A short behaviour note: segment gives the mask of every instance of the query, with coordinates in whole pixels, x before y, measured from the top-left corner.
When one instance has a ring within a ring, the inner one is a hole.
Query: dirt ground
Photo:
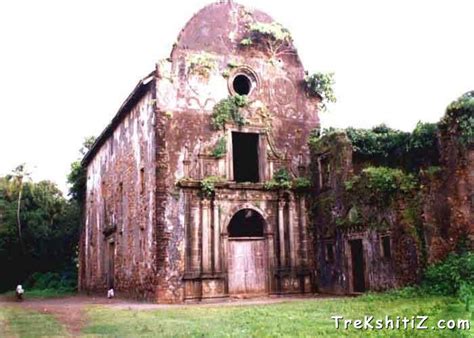
[[[119,309],[148,310],[167,309],[194,306],[198,307],[221,306],[240,306],[270,304],[313,298],[329,298],[323,296],[301,297],[267,297],[247,299],[230,298],[222,301],[201,303],[167,305],[169,304],[156,304],[117,298],[111,299],[104,297],[97,297],[79,295],[69,297],[44,299],[40,298],[27,298],[21,302],[16,301],[14,297],[4,297],[0,298],[0,307],[5,306],[22,308],[50,314],[63,324],[72,336],[78,336],[86,323],[86,308],[92,305],[99,305]]]

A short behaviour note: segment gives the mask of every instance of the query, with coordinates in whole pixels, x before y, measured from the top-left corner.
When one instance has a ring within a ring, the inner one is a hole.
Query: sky
[[[0,176],[7,174],[20,163],[26,162],[34,180],[47,179],[56,182],[66,192],[66,178],[71,162],[79,158],[79,149],[86,136],[99,135],[139,80],[153,70],[156,61],[168,57],[179,32],[192,15],[211,0],[133,0],[100,1],[96,0],[17,0],[0,2]],[[265,11],[290,30],[305,68],[310,72],[335,72],[337,102],[330,106],[330,111],[320,115],[323,127],[369,127],[382,123],[406,131],[412,130],[418,121],[435,122],[442,116],[447,104],[465,92],[474,89],[474,47],[472,35],[474,31],[474,0],[429,1],[416,0],[311,0],[274,1],[268,0],[239,0],[241,4]]]

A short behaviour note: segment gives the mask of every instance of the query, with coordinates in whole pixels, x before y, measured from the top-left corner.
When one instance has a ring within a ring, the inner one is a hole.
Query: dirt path
[[[72,336],[79,336],[86,323],[86,308],[89,306],[94,304],[107,306],[119,301],[99,298],[79,296],[70,297],[49,299],[26,299],[22,302],[18,302],[12,298],[0,298],[0,306],[5,306],[9,307],[26,309],[53,315],[60,323],[64,325],[68,333]]]
[[[87,322],[87,317],[86,312],[88,307],[92,305],[98,305],[118,309],[143,310],[152,310],[191,307],[236,306],[257,305],[272,304],[286,302],[297,301],[305,299],[312,299],[335,298],[333,297],[318,296],[306,297],[267,297],[248,299],[228,299],[219,302],[171,305],[147,303],[115,298],[111,300],[105,298],[81,296],[74,296],[70,297],[45,299],[30,299],[26,298],[23,302],[16,302],[13,297],[10,298],[6,297],[0,298],[0,306],[6,306],[27,309],[53,315],[61,324],[63,324],[70,335],[75,337],[80,335]]]

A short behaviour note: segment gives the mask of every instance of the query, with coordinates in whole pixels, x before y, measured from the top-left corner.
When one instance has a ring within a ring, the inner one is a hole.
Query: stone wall
[[[425,266],[443,259],[449,253],[463,248],[472,249],[474,229],[473,214],[473,201],[474,151],[472,143],[462,144],[456,118],[440,124],[437,142],[440,146],[439,157],[422,164],[418,172],[407,173],[403,167],[381,167],[369,157],[352,161],[356,154],[345,132],[332,132],[313,142],[311,167],[314,187],[311,212],[318,285],[320,292],[353,293],[350,241],[354,239],[362,240],[364,251],[364,272],[366,289],[381,290],[413,284],[419,281]],[[382,241],[383,236],[390,239],[390,256],[386,258]],[[376,184],[383,184],[385,179],[393,179],[394,187],[388,186],[386,191],[380,190]],[[370,173],[384,174],[377,183],[368,179]],[[370,171],[366,172],[371,165],[382,169]],[[404,159],[396,159],[395,164],[404,163]]]
[[[364,249],[364,272],[366,289],[381,290],[404,285],[416,281],[420,270],[420,253],[419,240],[411,224],[407,224],[404,216],[408,207],[404,200],[398,197],[386,208],[359,201],[355,206],[353,193],[348,192],[345,184],[354,176],[354,169],[352,165],[353,150],[350,141],[344,133],[334,133],[323,137],[313,149],[312,158],[313,185],[314,187],[311,212],[314,238],[313,242],[317,271],[317,284],[320,292],[341,293],[353,292],[353,277],[350,245],[350,241],[360,239]],[[390,243],[390,257],[384,257],[382,239],[386,235]]]
[[[155,233],[155,197],[156,193],[155,168],[156,159],[155,136],[154,92],[148,89],[137,101],[124,118],[114,129],[97,151],[87,168],[87,186],[85,206],[85,226],[82,253],[83,258],[81,262],[84,279],[81,283],[81,289],[89,291],[104,291],[113,278],[116,292],[138,298],[153,298],[155,293]]]

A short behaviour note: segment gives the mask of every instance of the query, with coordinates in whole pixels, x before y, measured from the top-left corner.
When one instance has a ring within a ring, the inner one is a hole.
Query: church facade
[[[102,291],[113,286],[117,294],[166,303],[258,295],[311,293],[315,291],[315,271],[309,230],[307,191],[294,183],[308,175],[309,151],[307,143],[311,130],[320,126],[317,111],[319,98],[307,92],[304,85],[305,73],[289,33],[264,13],[229,2],[218,2],[203,8],[184,26],[168,59],[158,62],[154,71],[141,80],[83,160],[87,175],[84,227],[80,248],[79,288],[84,291]],[[292,183],[281,186],[281,177]]]

